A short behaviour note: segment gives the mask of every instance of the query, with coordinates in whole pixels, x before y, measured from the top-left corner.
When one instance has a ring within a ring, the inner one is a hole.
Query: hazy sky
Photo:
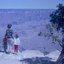
[[[45,8],[46,9],[50,9],[48,8],[55,9],[56,7],[56,5],[60,4],[58,3],[63,3],[64,5],[64,0],[0,0],[0,9],[41,9]]]

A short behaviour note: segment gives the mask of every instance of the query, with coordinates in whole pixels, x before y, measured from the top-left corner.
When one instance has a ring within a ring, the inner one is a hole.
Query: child
[[[6,34],[4,38],[3,37],[3,42],[4,52],[7,53],[7,39]]]
[[[19,50],[20,40],[18,34],[16,34],[14,40],[14,53],[17,54]]]

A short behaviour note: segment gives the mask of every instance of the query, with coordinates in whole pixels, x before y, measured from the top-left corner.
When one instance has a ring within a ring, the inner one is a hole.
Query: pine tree
[[[50,20],[51,24],[55,26],[56,24],[56,27],[55,27],[58,33],[60,30],[60,28],[61,30],[62,28],[61,33],[63,36],[62,40],[61,41],[57,39],[56,39],[61,47],[62,47],[62,50],[60,55],[58,59],[57,60],[56,64],[60,64],[60,63],[62,60],[64,56],[64,5],[60,4],[57,6],[59,8],[55,11],[51,13],[53,14],[50,14],[50,18],[52,18]]]

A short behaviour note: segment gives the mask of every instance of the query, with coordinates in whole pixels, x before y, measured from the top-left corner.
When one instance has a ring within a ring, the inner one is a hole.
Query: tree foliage
[[[50,22],[55,25],[57,25],[56,30],[57,28],[57,31],[61,30],[59,29],[62,28],[62,32],[64,32],[64,6],[61,4],[60,3],[57,7],[59,8],[51,14],[50,17],[51,17]]]
[[[60,3],[57,7],[59,8],[57,9],[53,12],[50,14],[50,22],[47,26],[46,24],[46,27],[49,31],[48,35],[50,36],[48,37],[52,37],[52,42],[58,42],[60,45],[61,47],[61,43],[63,45],[64,36],[62,35],[60,36],[62,37],[61,39],[59,34],[60,34],[58,31],[62,32],[60,33],[63,34],[64,34],[64,6],[61,4]],[[57,32],[56,34],[54,33]]]

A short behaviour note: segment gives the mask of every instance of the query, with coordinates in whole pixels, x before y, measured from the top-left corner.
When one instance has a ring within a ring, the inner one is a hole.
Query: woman
[[[13,43],[13,32],[12,28],[11,30],[12,26],[13,25],[9,24],[7,26],[6,34],[7,40],[8,46],[7,44],[8,49],[7,49],[9,53],[12,52],[13,47],[12,49]]]

